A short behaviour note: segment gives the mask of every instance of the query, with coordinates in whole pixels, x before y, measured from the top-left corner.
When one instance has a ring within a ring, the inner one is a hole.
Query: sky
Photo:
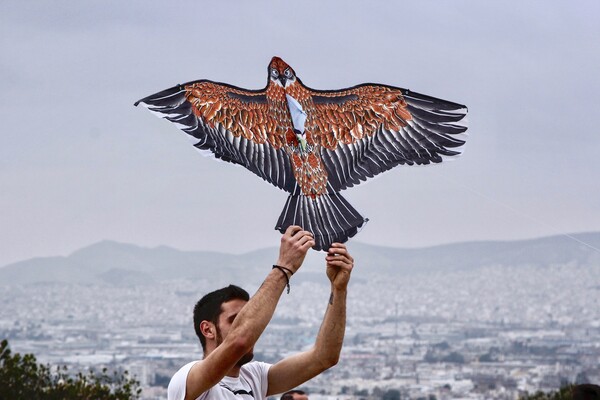
[[[288,195],[242,168],[205,157],[195,150],[181,130],[132,103],[141,98],[183,82],[208,79],[256,90],[265,87],[268,62],[276,54],[290,64],[305,84],[316,89],[338,89],[366,82],[385,83],[467,105],[469,129],[464,155],[455,160],[427,167],[399,167],[342,193],[370,222],[351,241],[397,247],[419,247],[464,241],[509,240],[600,230],[600,137],[595,121],[600,105],[600,2],[596,1],[378,1],[171,1],[7,1],[0,2],[0,266],[33,257],[62,256],[99,241],[112,240],[144,246],[166,245],[183,250],[209,250],[237,253],[278,245],[279,233],[273,229]]]

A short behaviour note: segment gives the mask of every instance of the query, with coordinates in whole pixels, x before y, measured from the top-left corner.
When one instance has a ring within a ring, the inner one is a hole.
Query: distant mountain
[[[575,266],[600,266],[600,232],[551,236],[535,239],[512,241],[486,241],[457,243],[423,248],[409,249],[390,248],[370,246],[354,243],[352,245],[354,251],[369,251],[368,260],[372,263],[377,262],[380,272],[391,273],[399,270],[407,272],[425,271],[430,272],[441,270],[460,270],[471,269],[489,266],[522,266],[539,267],[569,264]]]
[[[171,279],[183,279],[192,280],[209,279],[216,282],[260,282],[277,258],[278,248],[270,248],[239,255],[204,251],[182,251],[164,246],[149,248],[109,241],[103,241],[81,249],[66,257],[35,258],[11,264],[0,269],[0,284],[25,284],[43,282],[84,283],[104,283],[114,285],[150,284]],[[462,270],[493,266],[542,267],[567,264],[578,267],[600,266],[600,237],[600,232],[594,232],[516,241],[492,241],[468,242],[421,248],[406,249],[376,246],[352,242],[351,249],[356,262],[355,280],[367,278],[372,274],[384,273],[388,275]],[[310,252],[303,273],[298,275],[297,280],[325,280],[321,270],[323,263],[323,253]]]
[[[227,278],[235,281],[249,272],[248,270],[259,265],[264,268],[264,259],[269,259],[268,266],[276,260],[276,249],[257,251],[243,255],[237,255],[205,251],[182,251],[164,246],[149,248],[109,241],[103,241],[79,250],[67,257],[36,258],[7,265],[0,269],[0,283],[23,284],[41,282],[90,283],[104,282],[114,284],[141,284],[172,279],[205,279],[218,280]]]

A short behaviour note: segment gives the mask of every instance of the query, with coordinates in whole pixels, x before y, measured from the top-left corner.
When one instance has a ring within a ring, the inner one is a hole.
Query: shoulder
[[[179,369],[172,377],[168,386],[168,400],[181,400],[185,398],[186,388],[186,383],[188,374],[192,367],[197,363],[202,361],[192,361]]]
[[[244,365],[240,370],[240,377],[247,381],[250,384],[255,395],[255,399],[259,400],[266,399],[268,390],[268,374],[271,364],[260,362],[251,362]]]
[[[240,372],[242,374],[257,376],[261,376],[267,373],[272,364],[257,361],[253,361],[246,364],[241,367]]]

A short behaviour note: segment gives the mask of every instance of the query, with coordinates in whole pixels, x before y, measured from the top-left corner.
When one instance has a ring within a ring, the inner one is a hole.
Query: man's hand
[[[350,255],[345,245],[340,243],[333,243],[329,249],[326,257],[327,275],[332,284],[333,288],[340,290],[345,290],[349,281],[351,272],[354,264],[354,260]]]
[[[277,262],[277,265],[287,268],[295,273],[300,268],[309,249],[315,245],[315,242],[312,233],[305,231],[300,226],[289,226],[281,239],[279,258]]]

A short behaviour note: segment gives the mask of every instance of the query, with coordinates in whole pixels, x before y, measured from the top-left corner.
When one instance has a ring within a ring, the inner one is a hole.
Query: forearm
[[[290,276],[300,268],[308,249],[315,244],[311,233],[303,230],[297,226],[289,226],[282,237],[277,264],[277,268],[273,268],[257,292],[240,312],[232,325],[232,332],[235,338],[239,338],[246,341],[249,347],[253,346],[260,336],[272,317],[284,287],[288,284]]]
[[[318,362],[323,365],[325,369],[337,364],[343,344],[346,322],[346,304],[347,290],[341,290],[332,288],[326,312],[316,340],[314,349]]]
[[[248,347],[252,347],[256,342],[272,318],[281,295],[288,281],[280,270],[271,270],[258,290],[239,313],[232,325],[232,329],[230,333],[231,339],[242,340]]]
[[[269,385],[267,395],[284,392],[302,384],[335,365],[339,359],[344,336],[346,313],[346,290],[339,291],[333,290],[314,346],[310,350],[287,357],[271,367],[269,371]]]

